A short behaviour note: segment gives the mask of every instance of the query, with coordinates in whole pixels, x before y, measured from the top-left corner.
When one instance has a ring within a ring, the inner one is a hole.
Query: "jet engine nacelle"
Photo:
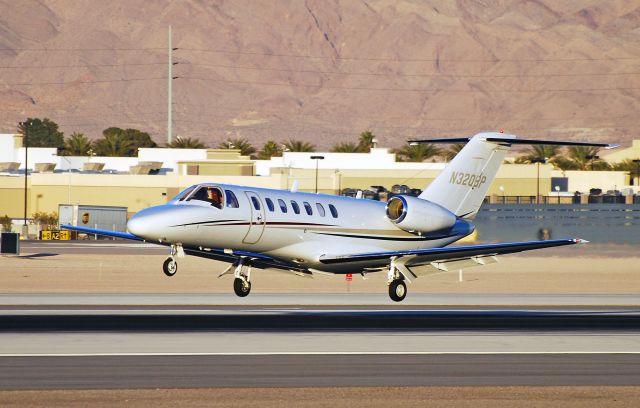
[[[440,205],[416,197],[399,195],[393,197],[387,202],[386,211],[386,215],[392,222],[405,231],[419,233],[437,231],[452,227],[455,223],[457,219],[455,215]]]

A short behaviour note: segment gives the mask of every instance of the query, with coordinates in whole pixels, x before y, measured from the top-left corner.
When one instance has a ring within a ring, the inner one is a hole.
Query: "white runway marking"
[[[94,357],[127,356],[131,357],[142,356],[301,356],[308,355],[310,356],[321,355],[329,356],[334,355],[367,355],[371,356],[382,355],[592,355],[607,354],[628,355],[640,354],[640,351],[525,351],[521,352],[465,351],[419,351],[415,352],[409,351],[392,351],[370,352],[364,351],[334,352],[330,351],[288,352],[215,352],[193,353],[188,352],[178,353],[169,352],[165,353],[85,353],[28,353],[0,354],[0,358],[7,357]]]

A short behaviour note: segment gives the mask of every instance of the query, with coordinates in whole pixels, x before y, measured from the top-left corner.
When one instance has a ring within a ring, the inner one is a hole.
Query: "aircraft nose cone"
[[[138,236],[144,237],[148,232],[149,228],[148,226],[149,222],[148,217],[144,215],[145,210],[142,210],[131,217],[127,224],[127,230],[131,233]]]
[[[137,236],[147,239],[161,239],[160,235],[164,229],[167,219],[171,219],[165,216],[169,209],[163,208],[163,206],[153,207],[142,210],[135,214],[127,223],[127,228],[129,232]]]

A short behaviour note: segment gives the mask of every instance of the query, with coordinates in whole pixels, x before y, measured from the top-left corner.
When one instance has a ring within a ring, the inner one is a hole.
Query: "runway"
[[[280,307],[193,306],[175,305],[139,306],[38,305],[28,306],[4,305],[0,309],[0,389],[62,389],[196,387],[250,387],[466,385],[640,385],[640,310],[628,307],[586,309],[578,307],[488,307],[482,310],[471,307],[442,308],[365,306],[355,307],[326,306]]]
[[[94,293],[51,291],[44,286],[42,292],[0,294],[0,390],[231,387],[363,387],[456,385],[483,386],[640,385],[640,301],[636,293],[429,293],[428,289],[412,292],[402,304],[392,304],[383,290],[379,293],[281,293],[257,291],[242,300],[229,293],[161,293]],[[166,254],[166,248],[113,241],[70,242],[23,242],[23,258],[34,269],[25,271],[23,280],[63,277],[63,264],[53,273],[44,272],[48,261],[58,258],[55,254]],[[82,278],[88,273],[99,281],[102,271],[77,269],[74,276]]]

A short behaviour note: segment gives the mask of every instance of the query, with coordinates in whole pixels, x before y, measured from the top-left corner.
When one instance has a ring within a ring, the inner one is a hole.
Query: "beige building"
[[[601,151],[601,158],[606,161],[610,164],[618,163],[627,160],[640,160],[640,140],[633,140],[631,146],[627,148],[621,149],[620,148],[608,151]]]
[[[139,158],[53,158],[52,162],[63,165],[77,163],[76,168],[86,168],[86,163],[104,163],[104,168],[119,170],[114,172],[91,174],[77,171],[51,172],[49,167],[29,175],[27,189],[27,214],[29,218],[36,212],[57,212],[59,204],[126,206],[130,215],[149,206],[163,203],[183,189],[191,185],[204,182],[234,184],[277,189],[290,189],[296,184],[299,191],[315,191],[317,166],[317,190],[322,193],[337,194],[344,188],[366,189],[375,185],[390,188],[395,184],[404,184],[410,187],[422,189],[435,178],[444,167],[445,163],[397,163],[395,156],[386,149],[374,149],[369,154],[327,153],[285,153],[284,157],[274,158],[268,161],[256,161],[242,155],[236,150],[202,149],[140,149]],[[552,185],[554,178],[568,178],[569,194],[576,190],[587,192],[589,188],[620,189],[629,184],[627,172],[558,172],[550,165],[524,164],[503,164],[487,194],[494,197],[535,196],[538,190],[543,197],[556,194]],[[7,171],[0,174],[0,216],[6,215],[18,219],[23,216],[24,198],[24,174]],[[323,155],[323,160],[310,160],[311,155]],[[51,158],[51,152],[41,153],[40,157]]]
[[[56,212],[59,204],[72,204],[126,206],[131,214],[146,207],[163,203],[183,189],[191,185],[204,182],[212,182],[289,190],[297,182],[299,191],[315,191],[315,169],[275,168],[270,176],[234,175],[224,174],[194,175],[175,173],[160,175],[55,173],[32,173],[28,178],[27,192],[28,196],[27,216],[37,212]],[[369,169],[359,170],[322,169],[318,171],[318,190],[323,193],[336,194],[346,187],[365,189],[373,185],[380,185],[390,188],[394,184],[405,184],[414,188],[424,188],[441,170],[400,170],[394,171]],[[488,194],[505,195],[535,195],[537,168],[533,165],[503,165]],[[0,216],[7,214],[13,218],[22,218],[24,202],[24,175],[5,175],[0,177]],[[551,166],[540,166],[540,192],[549,192],[551,188]],[[207,166],[208,171],[216,168]]]

